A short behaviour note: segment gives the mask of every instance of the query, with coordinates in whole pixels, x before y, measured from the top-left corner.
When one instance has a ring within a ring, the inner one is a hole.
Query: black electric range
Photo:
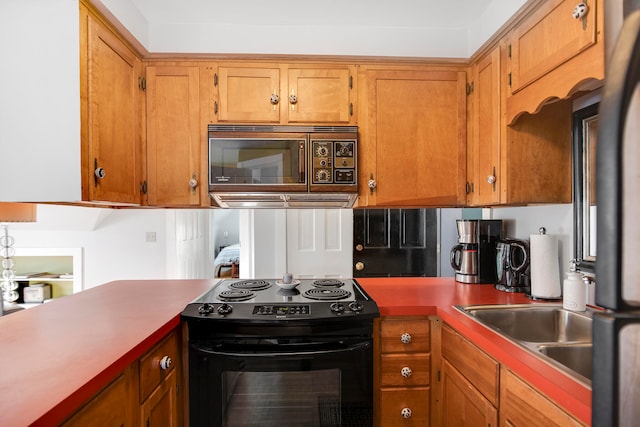
[[[295,287],[291,289],[282,289],[280,280],[272,279],[227,279],[221,281],[186,307],[182,314],[183,318],[190,319],[235,321],[249,323],[265,323],[315,321],[327,321],[358,318],[363,320],[379,316],[378,307],[354,279],[308,279],[294,280]]]

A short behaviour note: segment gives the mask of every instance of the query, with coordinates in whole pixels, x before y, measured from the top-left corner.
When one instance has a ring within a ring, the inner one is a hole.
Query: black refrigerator
[[[596,171],[598,207],[597,226],[596,290],[596,303],[607,311],[593,315],[593,337],[592,426],[640,426],[640,8],[639,1],[606,0],[605,16],[619,13],[623,20],[621,30],[607,40],[607,72],[600,105]],[[613,28],[607,27],[605,34]]]

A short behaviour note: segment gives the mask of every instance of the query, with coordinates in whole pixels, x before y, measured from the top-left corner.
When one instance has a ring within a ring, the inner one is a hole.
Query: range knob
[[[325,169],[321,169],[316,172],[316,181],[328,181],[329,179],[329,172]]]
[[[332,303],[330,306],[330,308],[332,312],[340,314],[340,313],[344,312],[345,308],[343,304],[339,303],[335,302],[337,303]]]
[[[233,307],[230,304],[224,303],[220,305],[217,310],[218,314],[222,315],[226,315],[232,312],[233,311]]]
[[[207,315],[212,313],[214,309],[213,305],[212,305],[208,303],[205,303],[198,308],[198,312],[203,315]]]
[[[362,311],[363,307],[363,306],[360,302],[354,301],[353,301],[349,303],[349,309],[355,312],[359,312]]]
[[[326,157],[329,153],[329,151],[327,147],[325,146],[318,146],[316,150],[317,156],[322,157]]]
[[[348,145],[342,144],[339,149],[339,153],[344,156],[350,155],[350,148]]]

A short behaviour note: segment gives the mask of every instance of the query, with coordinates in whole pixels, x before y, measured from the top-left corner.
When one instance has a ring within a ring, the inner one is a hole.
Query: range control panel
[[[344,184],[351,185],[356,184],[356,140],[311,140],[312,157],[311,174],[311,184]]]

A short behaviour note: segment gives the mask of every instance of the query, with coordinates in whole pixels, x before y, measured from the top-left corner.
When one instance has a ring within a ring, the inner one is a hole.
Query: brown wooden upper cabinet
[[[201,159],[205,151],[204,125],[201,125],[200,112],[200,97],[199,68],[198,64],[189,64],[155,63],[147,66],[146,73],[147,78],[146,91],[147,143],[146,147],[147,171],[146,187],[148,204],[158,206],[196,206],[201,204],[201,192],[207,192],[206,179],[201,173]]]
[[[563,99],[580,90],[588,90],[601,86],[604,78],[604,35],[603,0],[585,0],[586,10],[582,16],[575,18],[573,12],[579,2],[572,0],[547,0],[538,2],[533,10],[518,24],[508,36],[509,95],[507,102],[507,123],[511,124],[517,116],[523,112],[535,113],[547,101],[554,98]]]
[[[139,82],[142,75],[142,63],[135,53],[103,22],[81,3],[80,12],[80,24],[81,44],[80,48],[82,179],[82,196],[84,201],[106,201],[115,203],[140,204],[141,166],[141,132],[143,92],[139,86]]]
[[[466,96],[465,92],[466,76],[463,67],[363,67],[359,73],[360,91],[359,102],[361,119],[359,125],[360,136],[359,193],[358,206],[420,207],[431,206],[452,206],[465,204],[466,154]]]
[[[472,68],[469,102],[470,119],[467,166],[467,201],[469,205],[495,205],[501,202],[501,188],[502,182],[501,167],[501,78],[501,60],[500,47],[498,46],[479,59]]]
[[[221,63],[213,68],[213,120],[218,122],[243,123],[298,124],[302,123],[346,125],[356,123],[355,107],[354,102],[356,98],[355,66],[339,64],[288,64],[248,62],[244,63]]]

